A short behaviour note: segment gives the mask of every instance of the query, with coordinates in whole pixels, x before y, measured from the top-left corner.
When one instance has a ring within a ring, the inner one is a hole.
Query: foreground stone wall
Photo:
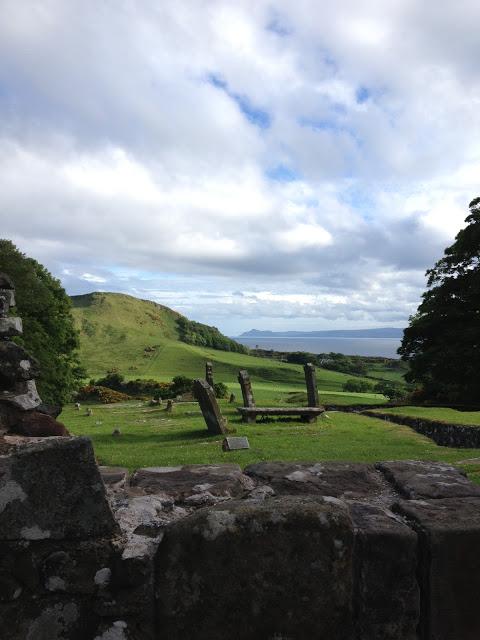
[[[123,469],[97,468],[90,442],[85,438],[48,438],[39,440],[5,437],[0,443],[0,627],[13,640],[61,640],[240,639],[397,640],[477,640],[480,635],[480,553],[480,489],[450,465],[414,461],[386,462],[375,465],[347,463],[256,463],[243,470],[235,464],[156,467],[139,470],[130,479]]]
[[[480,448],[480,427],[468,425],[454,424],[422,418],[416,418],[408,416],[392,414],[366,410],[361,412],[364,415],[408,426],[412,428],[419,433],[430,438],[438,445],[459,448]]]

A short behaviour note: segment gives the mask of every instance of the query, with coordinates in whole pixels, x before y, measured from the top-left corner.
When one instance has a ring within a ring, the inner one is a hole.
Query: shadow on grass
[[[125,433],[119,436],[113,436],[110,434],[94,434],[91,436],[93,441],[100,444],[112,444],[112,443],[124,445],[133,444],[137,445],[144,444],[149,444],[163,442],[169,442],[210,440],[214,441],[221,437],[221,434],[210,435],[206,430],[198,430],[184,430],[176,432],[164,433],[138,434],[132,433]]]

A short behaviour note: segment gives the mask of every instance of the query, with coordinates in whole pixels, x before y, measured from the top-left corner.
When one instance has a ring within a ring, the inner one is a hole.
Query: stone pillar
[[[208,384],[213,388],[214,384],[213,373],[213,364],[210,362],[206,362],[205,369],[205,379]]]
[[[0,427],[7,428],[18,422],[24,412],[34,409],[41,404],[41,400],[36,389],[35,380],[39,373],[36,361],[20,346],[12,342],[11,338],[22,334],[22,323],[20,318],[9,316],[10,309],[15,305],[15,295],[14,284],[8,275],[0,273]]]
[[[308,407],[316,407],[320,406],[319,397],[317,386],[316,377],[316,371],[314,366],[311,362],[304,365],[304,369],[307,392],[308,402]]]
[[[199,404],[209,432],[213,434],[224,434],[228,433],[226,422],[221,413],[216,399],[213,390],[206,380],[196,379],[194,382],[194,394]]]
[[[238,381],[241,387],[244,405],[246,407],[255,407],[255,402],[251,384],[249,376],[247,370],[240,370],[238,376]]]

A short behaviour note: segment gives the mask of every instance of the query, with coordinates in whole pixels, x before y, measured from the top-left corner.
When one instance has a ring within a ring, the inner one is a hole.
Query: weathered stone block
[[[370,465],[357,463],[311,462],[294,463],[286,462],[263,462],[253,464],[246,467],[244,473],[258,482],[271,486],[277,494],[312,494],[339,497],[346,499],[357,499],[361,497],[369,497],[373,499],[389,491],[389,487],[380,474]]]
[[[16,336],[21,335],[23,331],[22,320],[18,317],[8,317],[4,318],[0,317],[0,337],[12,337]]]
[[[218,465],[188,465],[176,467],[153,467],[141,469],[135,472],[131,479],[130,486],[140,488],[147,494],[158,494],[170,498],[173,502],[195,505],[195,498],[207,495],[223,499],[242,496],[248,490],[253,488],[254,484],[251,479],[244,475],[239,465],[233,464],[220,464]]]
[[[422,498],[438,498],[480,496],[480,487],[472,484],[460,470],[448,464],[436,462],[416,461],[391,461],[379,463],[376,466],[404,497],[413,499]]]
[[[168,527],[156,560],[158,624],[164,637],[174,640],[225,638],[246,639],[260,639],[287,638],[291,639],[324,638],[331,640],[350,640],[354,637],[352,627],[353,528],[347,507],[338,500],[313,497],[288,496],[261,502],[235,501],[200,511]]]
[[[127,468],[121,467],[99,466],[98,468],[103,481],[108,490],[115,491],[121,491],[125,489],[127,484],[129,474]]]
[[[238,374],[238,381],[241,387],[243,402],[245,407],[255,407],[255,402],[251,383],[249,375],[247,370],[240,370]]]
[[[6,402],[14,408],[24,411],[28,411],[34,409],[40,405],[42,401],[37,391],[35,381],[33,380],[29,380],[25,381],[20,381],[14,384],[11,389],[0,392],[0,401]]]
[[[358,640],[417,640],[416,629],[419,618],[419,588],[416,579],[417,557],[417,536],[410,528],[391,512],[365,503],[354,503],[349,506],[355,530],[355,623]]]
[[[0,540],[31,540],[99,537],[115,534],[117,527],[106,498],[105,489],[96,465],[91,442],[86,438],[46,438],[41,441],[17,445],[14,450],[0,457]]]
[[[480,610],[479,606],[480,576],[480,498],[443,499],[403,501],[395,505],[395,510],[404,515],[417,531],[419,540],[419,578],[422,597],[421,616],[421,637],[430,640],[477,640],[480,636]]]

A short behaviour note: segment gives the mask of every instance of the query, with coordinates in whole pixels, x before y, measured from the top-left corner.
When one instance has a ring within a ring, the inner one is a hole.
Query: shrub
[[[214,393],[216,398],[224,398],[227,396],[228,392],[228,388],[224,383],[220,382],[218,383],[214,383],[213,387]]]
[[[127,401],[133,399],[128,395],[106,387],[94,385],[87,385],[80,388],[78,392],[77,399],[82,401],[99,402],[107,404]]]
[[[371,384],[365,381],[359,380],[351,379],[343,384],[343,390],[347,392],[366,393],[371,392],[373,388]]]

